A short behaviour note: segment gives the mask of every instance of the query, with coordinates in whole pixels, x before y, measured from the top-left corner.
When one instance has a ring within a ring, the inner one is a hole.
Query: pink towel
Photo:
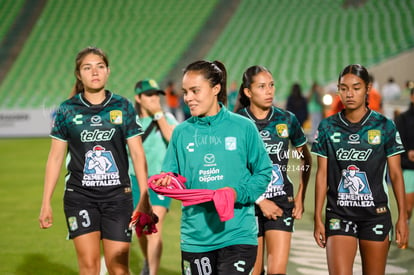
[[[213,201],[217,212],[221,221],[226,221],[234,217],[234,202],[235,196],[234,191],[230,188],[225,188],[216,190],[204,189],[186,189],[185,184],[187,178],[175,173],[169,172],[164,174],[153,175],[148,181],[149,187],[157,193],[169,197],[182,201],[183,206],[186,206],[198,204],[210,201]],[[168,186],[159,186],[154,184],[155,181],[166,176],[166,175],[170,175],[172,179],[171,182]]]

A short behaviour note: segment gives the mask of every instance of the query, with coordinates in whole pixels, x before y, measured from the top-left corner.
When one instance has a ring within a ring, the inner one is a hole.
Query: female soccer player
[[[338,83],[338,92],[345,109],[338,113],[323,120],[318,129],[318,134],[311,150],[317,155],[318,163],[316,178],[314,229],[314,238],[319,246],[326,249],[329,274],[352,274],[353,264],[358,245],[362,260],[363,274],[384,274],[388,252],[392,235],[392,227],[391,214],[388,205],[388,193],[385,176],[388,167],[393,189],[398,207],[398,216],[396,226],[396,241],[399,247],[404,247],[407,242],[407,221],[405,199],[404,183],[400,165],[400,155],[404,149],[394,123],[375,111],[370,110],[367,106],[367,96],[372,85],[366,68],[358,64],[346,66],[339,76]],[[322,209],[326,198],[325,224],[322,220]]]
[[[58,108],[51,132],[52,141],[49,156],[47,161],[42,205],[39,218],[41,228],[49,228],[53,222],[51,199],[58,180],[62,164],[66,155],[68,173],[65,179],[64,208],[70,239],[73,239],[77,255],[80,274],[99,274],[100,266],[101,239],[107,269],[110,274],[129,274],[129,251],[131,239],[131,232],[129,225],[133,210],[131,186],[128,171],[128,157],[126,146],[128,146],[141,191],[140,202],[135,210],[149,214],[152,212],[148,197],[146,160],[140,136],[142,129],[133,106],[128,100],[104,89],[110,73],[107,56],[102,50],[94,47],[89,47],[77,53],[75,70],[76,82],[71,98],[63,102]]]
[[[182,207],[181,231],[182,274],[204,275],[209,274],[250,274],[256,258],[257,246],[257,229],[254,214],[254,202],[265,190],[270,180],[272,168],[271,163],[255,126],[250,120],[229,111],[224,105],[226,101],[226,69],[220,61],[211,62],[202,60],[190,64],[185,68],[182,83],[184,99],[193,116],[176,127],[173,133],[162,168],[163,172],[172,172],[180,174],[187,179],[186,189],[208,189],[213,190],[229,188],[234,194],[234,218],[221,222],[213,201],[189,206]],[[157,185],[168,185],[171,180],[170,175],[156,181]]]
[[[243,108],[238,113],[247,117],[255,123],[273,164],[272,179],[268,186],[266,191],[256,202],[256,216],[258,223],[258,253],[253,273],[254,275],[264,274],[263,259],[265,244],[267,253],[267,274],[286,274],[290,246],[294,223],[294,219],[301,219],[304,209],[305,194],[311,170],[311,157],[307,145],[307,140],[295,115],[289,112],[273,106],[275,87],[273,76],[269,70],[262,66],[251,66],[244,72],[239,92],[240,104]],[[300,176],[299,187],[295,199],[293,184],[287,175],[287,171],[298,172]],[[300,166],[289,163],[289,158],[296,158],[301,160]],[[290,141],[295,148],[295,151],[290,151]]]

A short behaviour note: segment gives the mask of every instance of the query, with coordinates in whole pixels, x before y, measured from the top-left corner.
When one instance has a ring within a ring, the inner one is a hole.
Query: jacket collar
[[[221,102],[219,102],[220,108],[219,112],[216,115],[203,117],[194,117],[194,116],[189,119],[189,122],[200,125],[211,126],[215,125],[217,124],[227,116],[229,111],[227,109]]]

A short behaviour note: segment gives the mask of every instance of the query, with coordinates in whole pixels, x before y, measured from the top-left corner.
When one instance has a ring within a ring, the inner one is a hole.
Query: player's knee
[[[82,274],[99,274],[100,270],[100,262],[99,260],[97,261],[79,261],[79,273]]]

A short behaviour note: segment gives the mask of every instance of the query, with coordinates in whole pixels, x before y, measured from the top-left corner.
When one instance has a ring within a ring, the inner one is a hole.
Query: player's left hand
[[[404,218],[398,218],[395,228],[396,228],[396,240],[397,246],[401,249],[405,249],[407,248],[408,238],[408,227],[407,220]]]
[[[292,217],[295,219],[299,219],[297,220],[301,219],[304,212],[304,210],[303,203],[299,201],[297,201],[296,203],[295,201],[295,206],[292,211]]]

